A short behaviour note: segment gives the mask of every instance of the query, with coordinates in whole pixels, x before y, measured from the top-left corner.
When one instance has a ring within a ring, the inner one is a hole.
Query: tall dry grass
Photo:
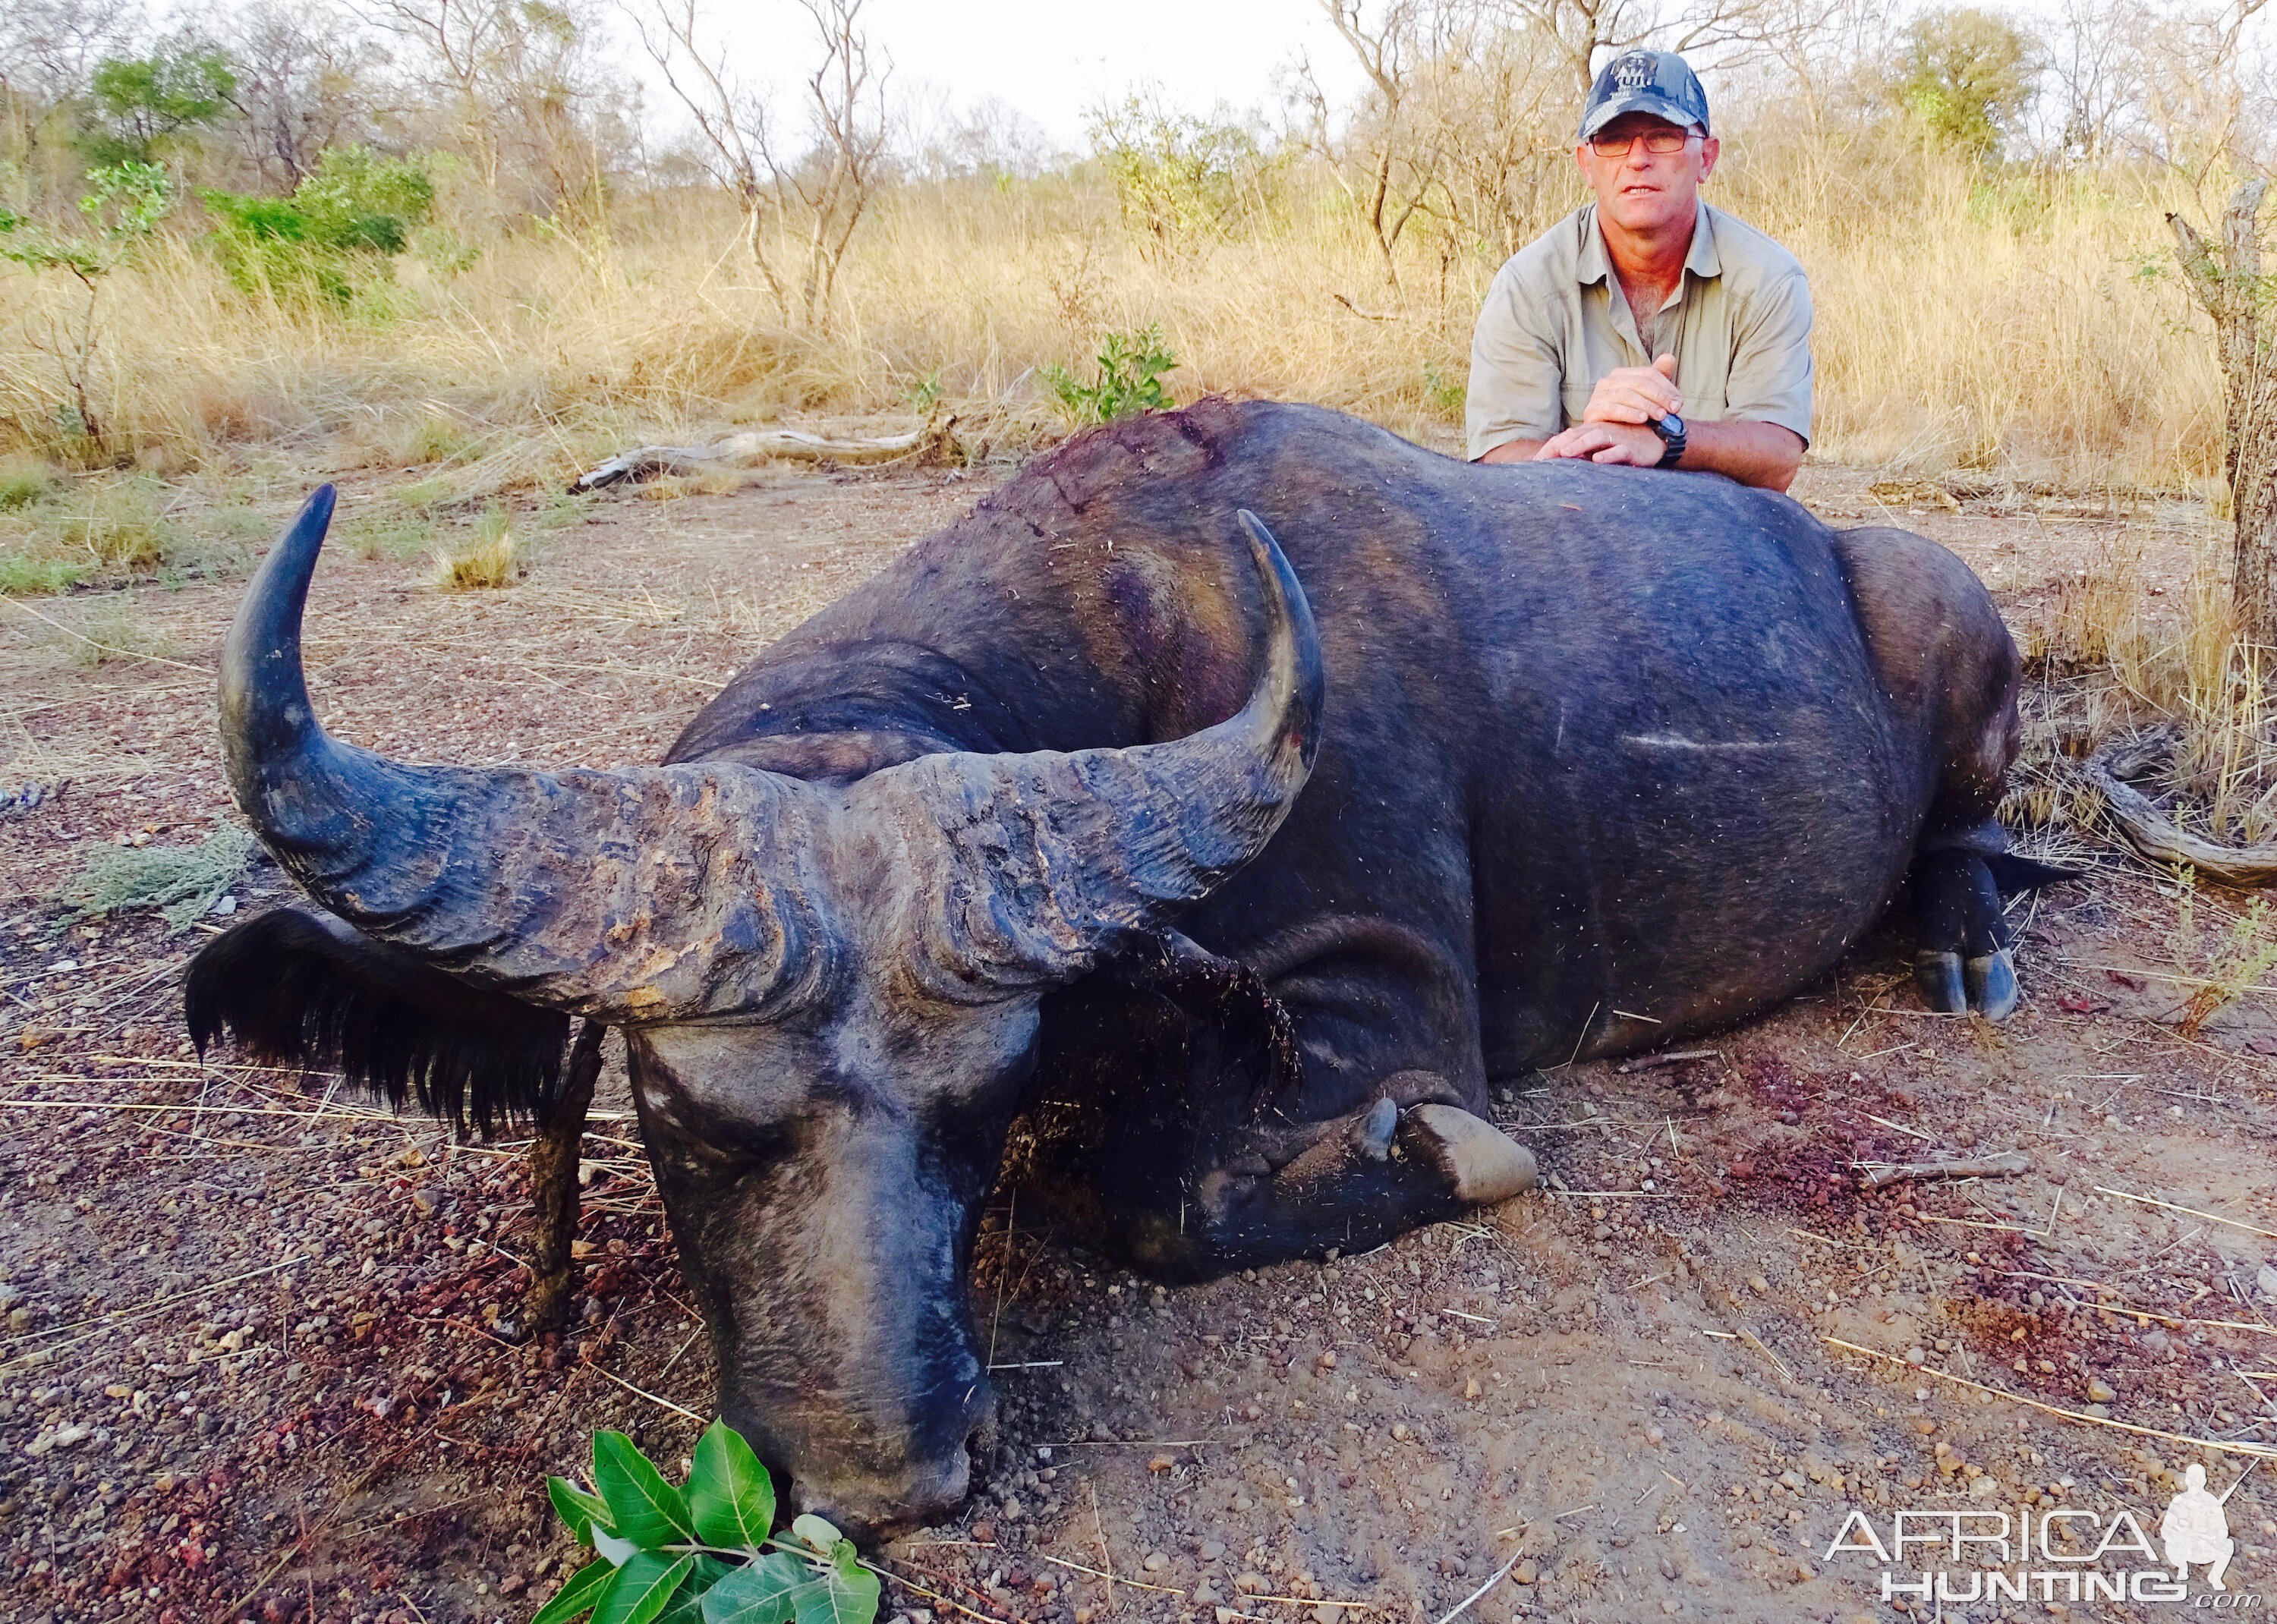
[[[950,407],[996,418],[1010,434],[1050,421],[1032,375],[1047,360],[1082,365],[1103,331],[1159,323],[1183,364],[1168,382],[1182,399],[1213,391],[1324,401],[1442,445],[1454,443],[1472,318],[1497,256],[1416,245],[1395,289],[1329,178],[1300,170],[1287,178],[1276,220],[1247,237],[1151,258],[1123,231],[1108,183],[1064,177],[1008,185],[910,186],[887,195],[857,239],[827,330],[784,323],[740,247],[733,213],[697,194],[621,203],[604,236],[520,235],[491,241],[464,271],[399,260],[394,280],[346,309],[249,298],[232,287],[185,224],[108,282],[89,391],[110,452],[163,467],[208,467],[261,448],[345,441],[400,465],[443,428],[472,499],[561,469],[621,439],[800,414],[892,413],[932,383]],[[2167,252],[2153,187],[1990,181],[1972,164],[1910,148],[1860,156],[1768,137],[1738,140],[1708,194],[1792,247],[1810,270],[1817,310],[1818,455],[1932,473],[1961,466],[2060,483],[2203,489],[2220,468],[2219,383],[2210,344],[2171,279],[2139,276]],[[60,330],[80,291],[66,277],[0,265],[0,453],[69,454]]]

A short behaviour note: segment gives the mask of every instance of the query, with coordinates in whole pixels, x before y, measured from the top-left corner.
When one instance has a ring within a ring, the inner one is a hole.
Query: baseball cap
[[[1681,57],[1672,52],[1635,49],[1625,52],[1606,65],[1595,80],[1587,102],[1577,139],[1586,140],[1615,118],[1631,112],[1645,113],[1681,126],[1697,125],[1703,133],[1710,132],[1708,102],[1700,80]]]

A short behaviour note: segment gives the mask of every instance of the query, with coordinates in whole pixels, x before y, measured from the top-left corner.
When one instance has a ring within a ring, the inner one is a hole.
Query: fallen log
[[[2174,749],[2176,739],[2171,727],[2159,727],[2133,740],[2106,745],[2083,763],[2081,774],[2101,793],[2112,817],[2131,846],[2149,860],[2162,864],[2190,867],[2199,877],[2239,889],[2257,889],[2277,884],[2277,845],[2226,846],[2184,831],[2128,780]]]
[[[663,475],[691,475],[724,468],[748,468],[771,459],[833,462],[849,467],[871,466],[937,454],[954,445],[954,418],[895,436],[834,438],[792,429],[773,429],[743,431],[704,447],[649,446],[626,452],[579,475],[569,489],[574,493],[594,491],[621,482]]]

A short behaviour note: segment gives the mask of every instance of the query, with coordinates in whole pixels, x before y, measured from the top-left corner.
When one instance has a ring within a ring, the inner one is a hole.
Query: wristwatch
[[[1675,467],[1685,452],[1687,446],[1687,430],[1685,422],[1679,415],[1672,412],[1655,421],[1649,425],[1664,443],[1664,452],[1656,467],[1659,468],[1670,468]]]

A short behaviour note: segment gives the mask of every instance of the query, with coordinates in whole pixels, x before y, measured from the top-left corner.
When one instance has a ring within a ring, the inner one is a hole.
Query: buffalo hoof
[[[1352,1145],[1367,1159],[1381,1163],[1388,1158],[1399,1118],[1398,1106],[1390,1097],[1382,1097],[1355,1121],[1349,1131]]]
[[[1997,1022],[2006,1021],[2020,1002],[2020,990],[2009,952],[2004,948],[1984,956],[1969,959],[1963,969],[1969,1005],[1988,1020]]]
[[[1472,1205],[1504,1201],[1534,1186],[1537,1167],[1533,1154],[1489,1123],[1456,1106],[1427,1103],[1412,1108],[1403,1120],[1403,1137],[1411,1150],[1436,1162],[1447,1178],[1457,1198]]]
[[[1938,1013],[1956,1014],[1965,1013],[1969,1006],[1961,955],[1955,952],[1922,952],[1915,954],[1915,973],[1917,988],[1927,1007]]]

